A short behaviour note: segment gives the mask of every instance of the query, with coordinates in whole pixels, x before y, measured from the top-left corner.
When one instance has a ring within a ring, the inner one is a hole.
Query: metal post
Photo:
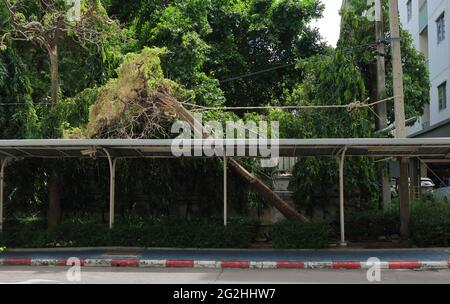
[[[339,159],[339,156],[338,158],[339,164],[340,186],[340,217],[341,237],[341,241],[340,245],[344,247],[348,245],[347,244],[345,238],[345,208],[344,204],[345,199],[344,190],[344,168],[345,156],[347,151],[347,147],[345,147],[342,151]]]
[[[1,160],[0,179],[0,232],[3,232],[3,215],[4,195],[4,174],[5,168],[9,159],[5,159]]]
[[[409,179],[408,181],[409,173],[409,159],[402,157],[400,160],[400,173],[399,190],[399,194],[400,216],[401,224],[400,228],[401,236],[406,239],[409,237],[410,232],[409,227],[410,229],[410,202]]]
[[[110,154],[106,149],[103,149],[108,158],[108,160],[110,171],[110,202],[109,223],[109,228],[112,229],[114,225],[115,211],[115,171],[117,160],[116,158],[113,159]]]
[[[224,190],[223,188],[224,210],[224,225],[226,228],[227,224],[227,160],[226,153],[224,153],[224,159],[223,174]]]

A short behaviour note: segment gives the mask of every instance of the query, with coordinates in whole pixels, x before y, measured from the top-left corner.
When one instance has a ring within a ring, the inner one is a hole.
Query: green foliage
[[[286,93],[288,104],[309,105],[347,105],[357,101],[363,101],[366,97],[366,89],[362,75],[356,64],[354,56],[340,50],[336,51],[328,56],[317,56],[301,62],[298,66],[304,77],[304,81],[290,91]],[[367,108],[351,110],[334,108],[318,110],[313,109],[290,112],[272,111],[269,116],[271,120],[280,121],[280,134],[282,138],[366,138],[375,137],[373,130],[373,118]],[[314,157],[304,158],[299,159],[294,169],[291,186],[295,193],[297,204],[306,210],[311,216],[315,208],[322,208],[326,210],[335,195],[336,186],[338,182],[338,165],[335,159]],[[377,198],[377,172],[372,160],[365,158],[353,158],[347,160],[345,166],[346,189],[352,189],[346,195],[358,199],[358,204],[366,207],[371,205]]]
[[[285,221],[274,225],[271,235],[274,248],[283,249],[314,249],[327,248],[329,244],[329,226],[325,224],[319,224],[305,223],[293,221]]]
[[[9,105],[0,106],[0,138],[23,138],[26,132],[25,130],[27,123],[27,113],[31,107],[31,95],[32,93],[31,82],[26,65],[19,55],[18,51],[12,48],[8,48],[0,54],[0,103]]]
[[[338,48],[344,49],[349,53],[353,54],[357,60],[357,64],[364,76],[364,80],[370,92],[374,92],[371,88],[375,85],[373,65],[376,59],[376,49],[368,47],[360,47],[368,44],[372,44],[376,41],[375,34],[374,22],[369,21],[365,15],[368,5],[366,0],[352,0],[352,6],[351,10],[342,12],[343,18],[340,41],[338,43]],[[424,106],[430,101],[429,93],[430,87],[429,74],[425,56],[417,50],[414,46],[411,35],[406,30],[401,30],[401,37],[402,41],[401,46],[404,75],[405,98],[406,114],[407,118],[418,116],[422,114]],[[387,40],[385,51],[386,51],[386,70],[387,88],[385,94],[386,97],[393,96],[392,79],[391,50],[389,40]],[[389,4],[387,0],[383,0],[384,14],[384,22],[386,29],[389,24],[388,7]],[[394,121],[394,115],[392,103],[388,105],[389,113],[389,121]]]
[[[412,239],[418,246],[425,247],[434,247],[432,246],[447,247],[450,245],[450,205],[446,202],[419,202],[413,205],[411,223]]]
[[[146,220],[136,217],[132,217],[117,223],[112,231],[104,224],[100,224],[81,218],[75,218],[62,224],[56,228],[50,231],[25,223],[7,227],[7,231],[0,236],[0,241],[10,247],[42,248],[49,247],[80,247],[119,246],[152,247],[195,248],[248,248],[256,237],[256,223],[238,219],[231,220],[226,228],[220,220],[210,219],[187,220],[170,218],[153,220]]]
[[[269,103],[273,97],[281,97],[283,87],[287,84],[292,85],[300,78],[293,67],[289,67],[280,72],[275,72],[221,84],[215,79],[225,79],[282,64],[294,63],[299,58],[304,58],[323,51],[318,32],[308,26],[308,22],[320,16],[324,6],[319,1],[311,0],[239,0],[233,1],[211,0],[178,0],[167,2],[154,0],[142,1],[131,1],[128,8],[124,8],[120,1],[109,0],[107,6],[110,12],[120,17],[123,22],[132,24],[141,46],[152,46],[165,47],[169,51],[163,60],[163,67],[170,78],[196,91],[199,104],[220,105],[226,101],[227,105],[257,105]]]
[[[345,221],[346,223],[346,231],[348,239],[355,241],[361,241],[378,240],[379,237],[389,237],[393,235],[399,235],[400,229],[400,221],[399,212],[395,210],[386,211],[376,210],[372,210],[368,211],[354,211],[346,215]]]
[[[431,201],[420,201],[412,203],[411,220],[411,238],[412,244],[421,247],[448,247],[450,244],[450,206],[447,202]],[[348,238],[353,241],[361,241],[376,240],[381,236],[388,237],[392,235],[398,235],[400,231],[400,220],[398,208],[394,208],[388,211],[380,211],[376,210],[363,212],[353,212],[346,215],[346,230]]]

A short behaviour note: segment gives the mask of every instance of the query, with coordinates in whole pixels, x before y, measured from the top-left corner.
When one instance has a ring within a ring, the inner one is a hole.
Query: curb
[[[450,261],[393,261],[376,263],[352,261],[320,262],[270,262],[232,261],[205,261],[183,260],[142,260],[120,259],[78,259],[74,258],[68,259],[42,259],[20,258],[6,258],[0,260],[0,266],[71,266],[94,267],[114,267],[137,268],[160,268],[213,269],[321,269],[344,270],[366,270],[378,265],[381,269],[400,270],[439,270],[450,269]]]

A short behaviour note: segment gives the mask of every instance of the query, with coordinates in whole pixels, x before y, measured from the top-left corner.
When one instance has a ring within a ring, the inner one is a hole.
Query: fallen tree
[[[210,137],[206,130],[197,130],[195,119],[192,113],[183,106],[182,100],[190,100],[194,98],[194,92],[187,90],[170,80],[164,78],[160,63],[159,57],[164,50],[145,48],[140,54],[128,54],[118,71],[118,77],[109,81],[104,87],[100,88],[97,100],[91,109],[89,122],[85,129],[65,133],[68,137],[101,138],[159,138],[168,136],[166,131],[171,123],[177,119],[188,122],[194,131],[203,138]],[[288,219],[307,221],[309,220],[284,201],[263,182],[247,170],[234,159],[228,158],[228,165],[257,193],[269,204],[275,208]]]

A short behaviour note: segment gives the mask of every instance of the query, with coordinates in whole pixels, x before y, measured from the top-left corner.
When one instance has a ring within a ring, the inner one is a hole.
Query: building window
[[[412,18],[412,0],[408,0],[407,3],[407,17],[408,23]]]
[[[446,88],[447,82],[445,82],[439,86],[438,89],[438,95],[439,107],[439,111],[442,111],[446,109],[447,107],[447,86]]]
[[[436,20],[437,28],[437,39],[438,43],[440,43],[445,40],[445,15],[444,13]]]

